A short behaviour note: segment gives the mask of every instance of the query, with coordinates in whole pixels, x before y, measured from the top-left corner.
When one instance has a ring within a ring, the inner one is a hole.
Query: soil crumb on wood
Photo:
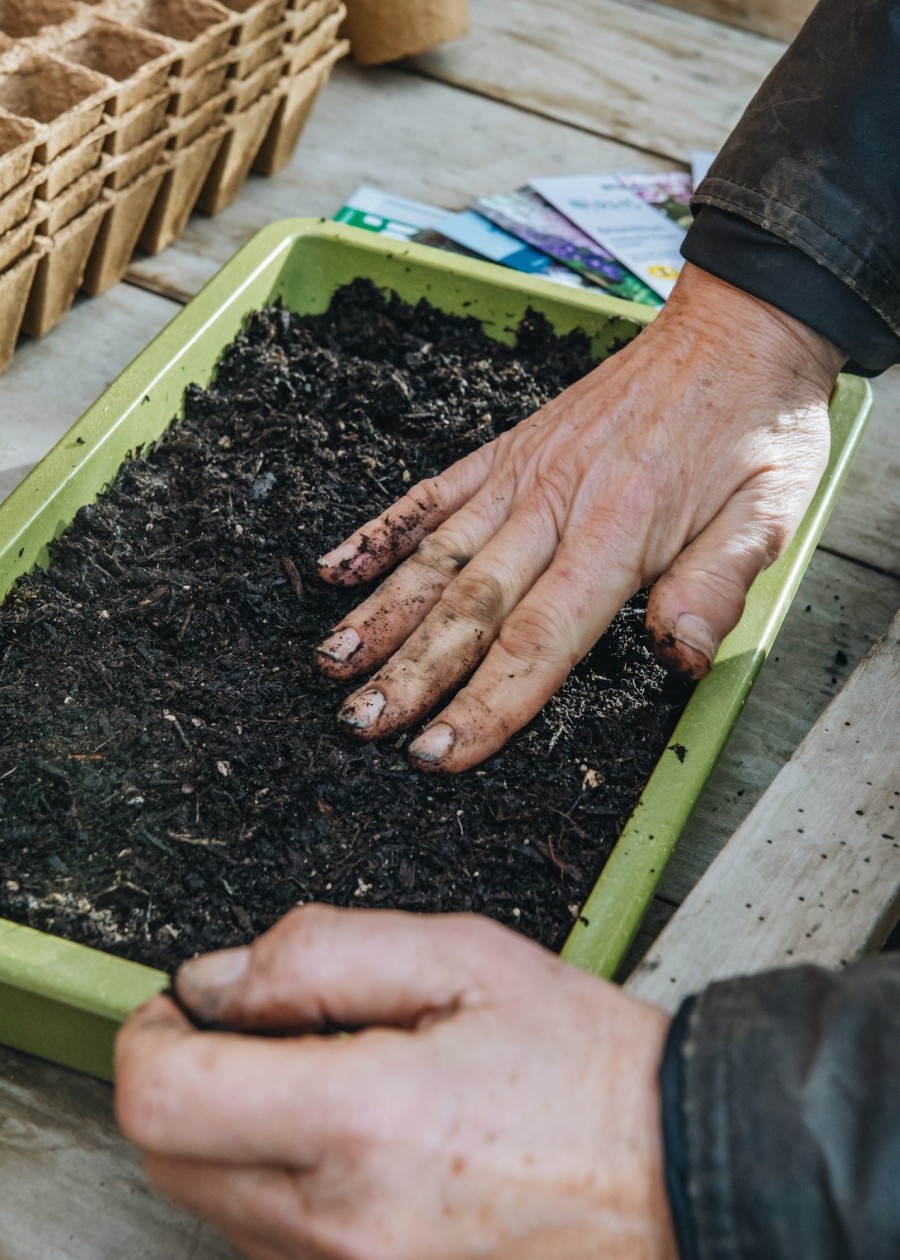
[[[318,580],[315,559],[425,476],[432,475],[530,413],[594,366],[588,344],[580,333],[558,339],[540,316],[528,316],[513,348],[491,341],[475,320],[443,315],[424,303],[412,308],[360,281],[338,293],[327,314],[300,318],[276,306],[255,316],[225,355],[211,387],[188,390],[185,419],[126,467],[96,505],[84,508],[52,549],[52,568],[22,580],[0,610],[0,916],[166,970],[199,951],[245,943],[299,902],[485,913],[558,949],[672,731],[688,691],[656,665],[643,643],[644,598],[635,598],[540,716],[485,766],[458,779],[421,776],[408,770],[403,741],[363,746],[339,732],[334,715],[349,687],[322,679],[313,667],[312,648],[366,591],[329,589]]]

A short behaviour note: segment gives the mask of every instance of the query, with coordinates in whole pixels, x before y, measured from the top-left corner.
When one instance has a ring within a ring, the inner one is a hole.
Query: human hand
[[[347,680],[378,671],[345,702],[338,717],[360,739],[389,738],[422,720],[447,693],[472,677],[408,748],[418,769],[462,772],[497,750],[538,712],[636,589],[655,580],[646,622],[657,655],[665,663],[697,679],[707,672],[723,637],[738,622],[751,582],[785,548],[802,518],[828,460],[828,398],[845,356],[827,340],[787,315],[688,264],[665,309],[633,343],[532,416],[430,481],[426,480],[319,562],[324,580],[346,586],[373,580],[404,560],[379,588],[341,621],[317,652],[320,668],[330,677]]]
[[[464,916],[422,918],[380,911],[342,911],[313,906],[293,912],[247,950],[223,951],[187,965],[178,975],[178,995],[202,1018],[244,1031],[280,1031],[281,1039],[195,1031],[167,998],[155,998],[128,1022],[117,1045],[118,1116],[125,1133],[146,1150],[149,1177],[162,1192],[217,1227],[253,1260],[544,1260],[675,1260],[676,1252],[664,1185],[658,1074],[669,1019],[662,1012],[566,965],[552,954],[486,919]],[[344,1039],[320,1035],[327,1029],[348,1025],[366,1030]]]

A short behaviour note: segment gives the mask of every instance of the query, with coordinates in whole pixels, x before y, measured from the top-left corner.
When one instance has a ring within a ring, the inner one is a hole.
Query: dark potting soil
[[[52,569],[23,579],[0,610],[0,916],[167,970],[197,951],[245,943],[297,902],[482,912],[558,949],[668,739],[688,693],[656,664],[643,643],[644,598],[633,600],[541,715],[486,765],[461,777],[422,776],[408,769],[402,741],[364,746],[338,731],[334,713],[350,687],[325,680],[314,669],[311,649],[365,592],[326,588],[316,577],[315,559],[405,491],[527,415],[594,366],[582,335],[557,338],[540,316],[527,318],[512,349],[488,339],[477,322],[386,299],[365,283],[340,291],[326,315],[300,318],[274,307],[255,316],[225,356],[212,386],[188,391],[185,419],[123,470],[111,488],[54,544]]]

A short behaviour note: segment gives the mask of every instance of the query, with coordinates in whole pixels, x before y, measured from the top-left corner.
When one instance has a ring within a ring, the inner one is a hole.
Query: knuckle
[[[445,611],[484,626],[494,625],[501,619],[505,602],[504,585],[498,577],[486,572],[468,571],[462,573],[444,590],[441,601]]]
[[[748,531],[744,544],[760,563],[762,568],[768,567],[780,556],[789,541],[790,531],[783,520],[773,517],[759,519]]]
[[[449,531],[441,530],[422,539],[408,563],[423,569],[431,576],[436,576],[442,580],[455,576],[468,561],[468,557],[460,543]]]
[[[323,938],[331,938],[341,913],[333,907],[317,903],[312,903],[296,907],[287,913],[276,927],[256,940],[251,947],[254,962],[259,961],[264,967],[279,956],[285,939],[289,940],[291,951],[304,952],[321,945]]]
[[[452,495],[451,488],[447,477],[443,474],[439,474],[433,477],[427,478],[420,481],[408,492],[408,496],[424,514],[441,510],[449,505]]]
[[[531,663],[567,659],[574,665],[575,661],[569,642],[568,627],[556,610],[534,606],[516,609],[504,622],[499,635],[500,645],[512,656]]]

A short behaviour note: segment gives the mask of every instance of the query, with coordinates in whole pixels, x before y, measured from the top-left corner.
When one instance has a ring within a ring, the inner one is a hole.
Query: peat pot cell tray
[[[107,112],[114,116],[125,114],[143,101],[164,89],[174,54],[171,43],[142,31],[136,31],[118,23],[101,19],[93,19],[77,35],[54,47],[55,55],[82,66],[113,81],[115,87],[107,103]]]
[[[82,139],[100,123],[109,93],[108,80],[91,72],[49,56],[29,53],[21,49],[0,61],[0,108],[41,125],[35,156],[39,162],[46,163]]]
[[[39,35],[48,30],[76,18],[78,14],[78,5],[72,0],[0,0],[0,31],[14,40],[29,39]]]
[[[457,778],[417,776],[406,766],[403,738],[363,745],[340,734],[333,715],[347,688],[323,679],[312,666],[312,647],[360,596],[317,582],[315,557],[409,487],[514,423],[634,336],[647,316],[643,309],[330,224],[302,220],[267,228],[176,318],[0,509],[0,646],[5,680],[0,699],[0,850],[3,854],[0,1041],[107,1075],[115,1023],[166,981],[163,971],[194,951],[247,940],[299,899],[430,911],[466,908],[490,914],[602,975],[614,972],[640,922],[684,822],[746,696],[808,560],[868,415],[871,391],[863,380],[841,379],[832,402],[833,461],[790,553],[757,582],[740,625],[678,719],[685,689],[657,666],[643,644],[641,595],[634,599],[541,715],[482,768]]]
[[[252,42],[264,33],[268,28],[279,24],[284,17],[287,0],[219,0],[222,5],[240,17],[234,38],[235,44],[240,45]]]
[[[0,115],[0,197],[4,196],[26,179],[30,171],[37,142],[37,134],[33,125],[25,121]]]
[[[117,20],[166,37],[175,42],[178,52],[174,67],[180,75],[187,77],[212,60],[225,54],[230,45],[235,22],[235,16],[212,0],[120,0],[114,11]]]

